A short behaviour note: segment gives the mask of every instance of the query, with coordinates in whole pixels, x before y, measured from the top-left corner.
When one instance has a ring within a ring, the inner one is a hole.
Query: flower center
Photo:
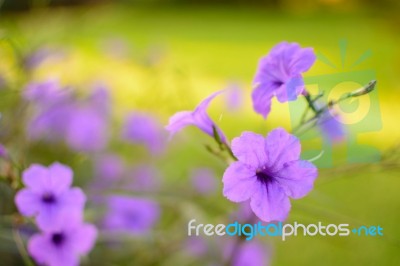
[[[257,170],[256,174],[257,180],[264,184],[266,184],[270,181],[272,180],[272,176],[271,176],[266,172],[263,170]]]
[[[285,83],[279,80],[277,80],[273,82],[274,86],[278,87],[277,88],[283,85]]]
[[[45,203],[50,204],[54,203],[56,200],[55,196],[51,193],[45,193],[42,197],[42,201]]]
[[[51,239],[53,244],[57,246],[58,246],[62,245],[65,240],[65,238],[64,234],[60,233],[55,233],[53,234]]]

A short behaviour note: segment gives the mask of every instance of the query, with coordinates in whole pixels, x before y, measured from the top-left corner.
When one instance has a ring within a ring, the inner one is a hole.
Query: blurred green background
[[[41,80],[50,76],[60,77],[63,82],[85,89],[84,85],[100,79],[111,87],[115,108],[115,119],[131,108],[152,111],[161,116],[166,125],[169,116],[177,111],[193,109],[198,102],[212,92],[226,87],[234,81],[245,89],[244,106],[240,112],[229,113],[224,108],[221,99],[211,106],[210,113],[230,139],[247,129],[265,134],[274,127],[281,126],[290,129],[291,125],[288,105],[274,102],[271,115],[266,122],[252,111],[250,97],[252,80],[259,58],[267,53],[272,46],[283,40],[299,42],[303,46],[311,46],[337,67],[332,67],[319,60],[305,76],[311,77],[367,70],[374,71],[378,84],[379,111],[370,122],[382,125],[371,132],[352,132],[358,143],[375,147],[382,153],[381,161],[372,163],[350,164],[343,160],[344,145],[334,148],[334,167],[321,170],[314,191],[306,198],[292,202],[293,207],[288,222],[298,221],[304,223],[349,223],[353,225],[379,225],[384,228],[384,237],[296,237],[283,242],[279,239],[268,239],[273,245],[271,265],[400,265],[400,230],[397,225],[400,220],[399,128],[400,102],[400,16],[398,1],[350,1],[332,0],[310,1],[221,1],[207,1],[119,1],[84,2],[72,1],[73,6],[63,5],[65,1],[4,1],[0,21],[0,37],[12,39],[21,50],[27,53],[43,46],[62,50],[68,55],[61,60],[46,63],[31,75],[33,80]],[[203,149],[203,144],[211,141],[194,129],[189,129],[170,143],[170,155],[159,164],[167,179],[176,182],[184,180],[186,171],[194,166],[213,166],[221,177],[225,167]],[[0,71],[7,82],[12,84],[18,81],[12,46],[3,41],[0,51]],[[159,227],[160,235],[185,235],[188,218],[180,223],[175,232],[165,232]],[[217,197],[223,207],[235,209],[235,204],[228,202],[221,194]],[[206,221],[212,223],[222,222],[221,217],[210,212]],[[343,39],[347,42],[346,57],[343,65],[340,43]],[[351,66],[367,50],[372,55],[356,66]],[[178,265],[171,259],[162,265]],[[303,145],[319,146],[318,141]]]

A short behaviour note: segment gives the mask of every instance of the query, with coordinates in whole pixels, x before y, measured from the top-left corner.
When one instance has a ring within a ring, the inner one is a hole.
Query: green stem
[[[13,237],[16,244],[18,250],[26,266],[35,266],[35,265],[30,258],[24,246],[23,241],[19,232],[18,229],[14,228],[12,229],[13,235]]]

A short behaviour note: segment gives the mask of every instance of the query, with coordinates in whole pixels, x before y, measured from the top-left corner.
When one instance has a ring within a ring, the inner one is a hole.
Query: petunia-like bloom
[[[147,233],[155,224],[158,220],[160,213],[159,205],[155,202],[151,200],[124,196],[119,196],[115,195],[108,198],[108,210],[104,222],[105,229],[116,232],[131,233],[135,235],[139,235]]]
[[[135,144],[141,144],[145,146],[152,154],[159,154],[164,150],[166,138],[165,133],[156,118],[148,114],[136,112],[130,114],[126,117],[123,129],[122,135],[123,139],[124,139]]]
[[[62,221],[62,212],[78,212],[83,210],[86,198],[81,189],[77,188],[71,188],[73,173],[69,167],[58,163],[54,163],[47,168],[38,164],[34,164],[24,171],[22,175],[22,179],[26,187],[17,193],[15,199],[16,206],[21,214],[25,216],[36,216],[36,221],[39,227],[43,230],[48,230],[59,226]]]
[[[313,187],[313,183],[317,176],[317,169],[312,163],[300,159],[301,146],[298,139],[281,128],[277,128],[269,133],[267,137],[262,136],[251,132],[245,132],[239,137],[235,138],[232,142],[232,150],[238,161],[231,164],[226,170],[223,176],[223,184],[224,182],[223,195],[233,202],[242,202],[250,199],[250,204],[251,208],[258,218],[266,222],[275,221],[284,221],[287,217],[291,207],[289,197],[296,199],[303,197],[309,193]]]
[[[73,108],[72,104],[73,100],[73,96],[71,90],[63,89],[56,80],[50,80],[38,83],[32,83],[27,86],[24,92],[24,98],[35,106],[34,114],[28,124],[27,133],[31,139],[37,139],[44,138],[48,140],[61,140],[64,136]]]
[[[255,88],[252,93],[253,107],[256,112],[262,115],[266,118],[271,110],[271,101],[274,96],[277,97],[278,101],[283,103],[284,102],[296,100],[298,95],[302,94],[304,90],[304,81],[302,75],[302,73],[306,71],[312,66],[316,59],[315,55],[312,48],[302,48],[296,43],[281,42],[272,48],[269,54],[260,60],[256,74],[253,81]]]
[[[28,252],[38,264],[52,266],[79,266],[79,261],[81,256],[88,254],[93,247],[97,236],[97,229],[93,225],[81,222],[79,218],[72,218],[73,214],[69,213],[67,217],[64,217],[63,221],[60,227],[37,234],[30,238],[28,244]]]
[[[213,127],[215,127],[222,142],[227,142],[226,138],[222,131],[216,126],[207,113],[207,108],[211,101],[218,95],[224,91],[219,91],[212,94],[201,102],[195,109],[194,111],[183,111],[179,112],[174,115],[169,119],[169,124],[165,127],[170,133],[170,137],[176,133],[186,126],[193,125],[197,127],[210,136],[214,138],[214,132]]]
[[[97,110],[93,108],[84,107],[80,108],[74,109],[69,121],[65,136],[67,144],[73,149],[77,151],[90,152],[94,152],[99,151],[105,148],[107,144],[108,140],[108,129],[107,118]]]

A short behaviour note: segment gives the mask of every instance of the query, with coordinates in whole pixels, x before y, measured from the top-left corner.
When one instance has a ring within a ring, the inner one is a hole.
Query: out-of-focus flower
[[[94,181],[96,186],[105,187],[110,187],[122,177],[125,169],[124,164],[122,160],[119,156],[112,154],[108,154],[99,157],[95,160],[94,165]]]
[[[155,202],[151,200],[124,196],[115,195],[108,198],[108,211],[105,218],[104,223],[105,228],[111,231],[125,233],[131,233],[137,235],[145,234],[152,228],[158,220],[160,213],[159,205]]]
[[[69,146],[73,149],[79,151],[90,152],[94,152],[99,151],[105,148],[107,144],[108,138],[108,126],[107,121],[104,116],[95,110],[96,109],[82,107],[82,108],[73,110],[73,113],[70,118],[66,132],[66,141]]]
[[[128,175],[128,183],[123,185],[125,188],[136,191],[154,191],[159,187],[160,183],[160,175],[159,171],[155,168],[149,165],[136,165],[130,172]]]
[[[341,122],[341,117],[338,115],[334,115],[329,112],[324,112],[320,117],[317,124],[322,134],[322,135],[328,142],[333,143],[338,143],[344,141],[346,137],[346,134],[344,126]]]
[[[24,171],[22,177],[23,183],[27,186],[16,194],[15,201],[17,207],[20,213],[25,216],[36,216],[36,220],[39,227],[43,230],[49,230],[53,228],[57,228],[62,221],[62,213],[67,212],[82,212],[86,198],[80,188],[71,188],[73,173],[69,167],[58,163],[54,163],[47,168],[42,165],[34,164]]]
[[[219,137],[221,141],[226,143],[227,139],[223,133],[216,125],[211,119],[207,113],[207,108],[211,101],[218,95],[224,91],[219,91],[212,94],[201,102],[195,109],[194,111],[182,111],[175,114],[169,119],[169,124],[165,127],[170,133],[171,137],[176,133],[186,126],[193,125],[197,127],[205,133],[214,138],[214,132],[213,127],[215,127],[217,131]]]
[[[271,101],[274,96],[276,96],[279,102],[284,102],[296,100],[298,95],[304,92],[304,81],[302,75],[302,73],[306,71],[312,66],[316,59],[315,55],[312,48],[302,48],[296,43],[281,42],[272,48],[269,54],[260,60],[255,77],[253,81],[255,88],[252,93],[253,107],[256,112],[262,115],[266,118],[271,110]]]
[[[53,140],[60,140],[64,137],[64,133],[68,125],[72,109],[71,105],[73,98],[70,90],[63,89],[56,80],[49,80],[44,82],[28,84],[24,92],[24,98],[33,104],[35,108],[33,116],[29,122],[27,130],[30,138],[36,140],[42,138]]]
[[[88,254],[93,247],[97,236],[97,230],[93,225],[81,222],[79,218],[75,218],[68,214],[68,216],[63,219],[59,227],[35,235],[30,238],[28,244],[28,252],[38,264],[52,266],[79,266],[79,261],[81,256]]]
[[[227,89],[226,90],[226,102],[227,106],[230,111],[236,111],[240,109],[242,107],[244,99],[243,90],[238,84],[234,83],[234,84],[229,85]]]
[[[198,168],[193,170],[191,174],[191,178],[192,184],[196,191],[202,194],[210,194],[216,191],[217,185],[216,179],[214,173],[208,168]]]
[[[279,128],[270,132],[266,138],[260,135],[250,132],[244,132],[240,137],[236,138],[232,141],[232,150],[238,161],[231,164],[226,170],[223,176],[223,181],[224,185],[223,192],[228,199],[234,202],[242,202],[251,199],[250,204],[253,211],[260,219],[267,222],[274,221],[284,221],[289,213],[291,207],[289,197],[297,199],[303,197],[312,190],[314,181],[317,176],[317,168],[311,163],[300,159],[301,146],[299,141],[295,136],[291,135],[281,128]]]
[[[8,154],[7,150],[4,145],[0,144],[0,158],[8,158]]]
[[[108,89],[105,85],[101,83],[96,83],[98,84],[95,84],[93,89],[87,100],[87,106],[95,110],[101,114],[105,116],[106,116],[110,115],[111,109],[111,103],[110,94]]]
[[[234,258],[232,265],[237,266],[265,266],[269,265],[269,250],[258,241],[247,241],[240,244],[239,248],[235,254],[233,254]]]
[[[127,141],[137,144],[144,144],[151,153],[156,154],[162,152],[165,147],[165,136],[161,126],[156,119],[156,118],[148,114],[135,112],[128,115],[125,121],[123,129],[122,136]]]
[[[70,148],[77,151],[90,152],[100,151],[107,145],[108,139],[108,121],[110,110],[110,101],[108,93],[105,87],[101,86],[97,86],[89,97],[82,101],[78,101],[72,94],[70,90],[62,89],[56,81],[51,80],[40,83],[35,83],[28,85],[24,93],[24,97],[35,106],[34,113],[29,123],[27,131],[30,138],[34,140],[42,139],[54,141],[64,141],[68,144]]]
[[[205,255],[207,253],[208,247],[206,242],[204,238],[198,236],[194,237],[193,236],[189,236],[187,240],[185,242],[183,247],[189,255],[197,257],[201,257]]]

